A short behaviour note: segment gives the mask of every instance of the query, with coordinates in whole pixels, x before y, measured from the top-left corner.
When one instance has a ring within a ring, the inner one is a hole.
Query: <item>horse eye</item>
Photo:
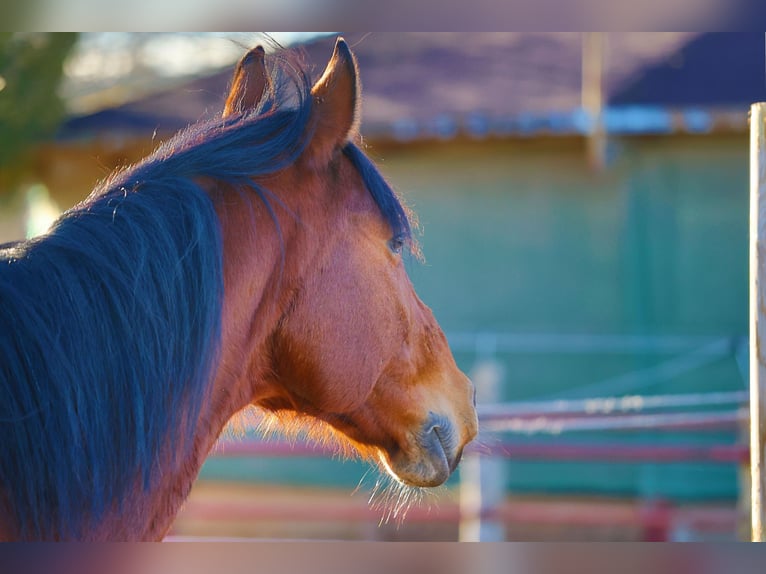
[[[405,242],[403,237],[398,236],[393,238],[388,242],[389,248],[394,254],[401,254]]]

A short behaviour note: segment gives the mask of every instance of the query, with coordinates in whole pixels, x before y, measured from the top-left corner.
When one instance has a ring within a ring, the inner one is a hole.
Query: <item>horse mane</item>
[[[310,75],[299,54],[284,51],[272,60],[272,88],[254,111],[200,122],[167,141],[146,159],[109,177],[82,203],[65,213],[45,235],[0,250],[0,507],[15,523],[22,538],[79,538],[110,512],[119,512],[137,488],[149,489],[157,478],[160,462],[172,459],[179,463],[193,446],[192,434],[218,361],[223,293],[222,232],[212,201],[199,182],[212,179],[238,189],[254,191],[274,215],[270,202],[277,198],[250,178],[277,172],[293,163],[306,145],[312,106]],[[354,143],[348,143],[343,152],[354,163],[395,233],[411,233],[407,214],[384,179]]]

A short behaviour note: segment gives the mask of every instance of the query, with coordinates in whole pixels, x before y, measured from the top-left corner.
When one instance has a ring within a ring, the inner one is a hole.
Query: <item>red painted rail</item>
[[[699,446],[695,445],[650,445],[614,443],[606,444],[578,444],[557,442],[553,444],[526,444],[507,441],[488,445],[471,445],[465,451],[487,456],[496,456],[520,460],[584,461],[619,462],[682,462],[743,463],[748,460],[749,450],[746,445],[736,444],[723,444]],[[317,457],[330,457],[338,453],[329,448],[302,443],[291,444],[281,441],[242,440],[221,442],[213,453],[214,457],[292,457],[296,456]]]
[[[509,459],[517,461],[598,462],[629,464],[650,463],[704,462],[718,464],[747,464],[750,456],[748,444],[722,442],[661,444],[620,440],[613,432],[648,431],[722,431],[739,432],[747,418],[747,410],[742,408],[743,393],[718,393],[702,397],[707,408],[726,404],[740,407],[727,410],[699,410],[695,412],[683,408],[697,406],[698,395],[683,395],[614,401],[607,399],[580,401],[495,405],[479,414],[482,429],[479,439],[466,448],[466,454]],[[698,530],[734,533],[737,525],[737,511],[731,506],[712,508],[682,508],[661,501],[630,503],[507,500],[479,511],[482,519],[518,524],[639,527],[644,539],[667,539],[671,525],[681,523]],[[310,508],[289,506],[264,499],[232,502],[197,501],[186,510],[189,517],[205,520],[259,520],[380,522],[383,513],[364,504],[312,504]],[[213,457],[330,457],[338,455],[333,449],[299,441],[248,439],[221,440],[212,453]],[[459,503],[443,501],[432,507],[414,506],[407,511],[406,523],[437,522],[458,523],[463,517]],[[603,430],[610,439],[605,442],[571,438],[577,431]],[[651,412],[670,408],[676,412]]]
[[[585,500],[517,500],[506,501],[481,513],[483,518],[511,523],[555,526],[564,524],[578,527],[608,527],[639,528],[650,535],[654,532],[660,532],[659,537],[664,539],[674,523],[702,531],[731,532],[736,529],[737,511],[734,507],[714,506],[677,507],[663,501],[641,502],[628,502]],[[184,511],[184,519],[207,522],[219,520],[234,521],[343,522],[396,523],[400,518],[409,524],[438,522],[456,524],[463,518],[459,504],[449,501],[442,501],[431,506],[414,505],[397,517],[393,516],[386,520],[386,511],[372,508],[364,502],[347,501],[340,505],[337,500],[329,500],[325,503],[315,502],[310,505],[286,505],[282,502],[255,498],[232,501],[213,501],[193,500]]]

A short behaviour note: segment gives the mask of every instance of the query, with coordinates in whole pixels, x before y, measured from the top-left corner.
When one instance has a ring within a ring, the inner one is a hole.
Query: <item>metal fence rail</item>
[[[536,401],[479,405],[480,438],[467,448],[460,475],[460,504],[425,511],[414,508],[409,511],[407,520],[418,522],[458,521],[462,540],[503,539],[502,521],[526,518],[543,522],[559,520],[572,525],[581,524],[623,524],[634,523],[656,534],[656,525],[662,525],[666,534],[677,509],[647,507],[640,505],[629,511],[611,511],[589,516],[578,516],[572,512],[560,512],[538,505],[536,510],[521,511],[516,503],[508,505],[502,483],[503,479],[502,460],[533,461],[641,463],[701,462],[729,465],[746,465],[749,459],[749,446],[741,442],[731,443],[686,444],[624,443],[617,439],[599,443],[568,439],[566,434],[589,430],[624,433],[639,430],[669,432],[683,430],[729,430],[737,433],[747,424],[748,393],[744,391],[644,396],[601,397],[579,400]],[[247,439],[222,439],[213,451],[213,457],[326,457],[337,454],[333,449],[299,441]],[[334,512],[323,510],[312,519],[312,511],[298,511],[302,519],[370,520],[378,514],[372,509],[340,509]],[[277,507],[249,504],[234,514],[268,519],[281,516]],[[723,518],[697,520],[701,528],[721,529],[723,524],[730,532],[736,527],[733,510]],[[219,515],[232,509],[212,504],[196,510],[206,516]],[[529,443],[529,435],[542,435],[544,439]]]

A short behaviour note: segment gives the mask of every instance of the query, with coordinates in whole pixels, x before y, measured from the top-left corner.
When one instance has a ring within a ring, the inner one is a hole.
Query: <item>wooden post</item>
[[[603,170],[606,163],[606,136],[603,119],[604,95],[604,83],[607,47],[607,37],[605,32],[582,32],[582,70],[581,101],[583,109],[587,111],[593,124],[586,140],[587,150],[587,158],[591,168],[597,171]]]
[[[764,468],[764,447],[766,443],[766,350],[763,354],[760,349],[766,346],[766,132],[764,124],[766,120],[766,102],[752,104],[750,114],[750,256],[750,307],[749,330],[750,358],[750,428],[752,541],[764,541]]]

